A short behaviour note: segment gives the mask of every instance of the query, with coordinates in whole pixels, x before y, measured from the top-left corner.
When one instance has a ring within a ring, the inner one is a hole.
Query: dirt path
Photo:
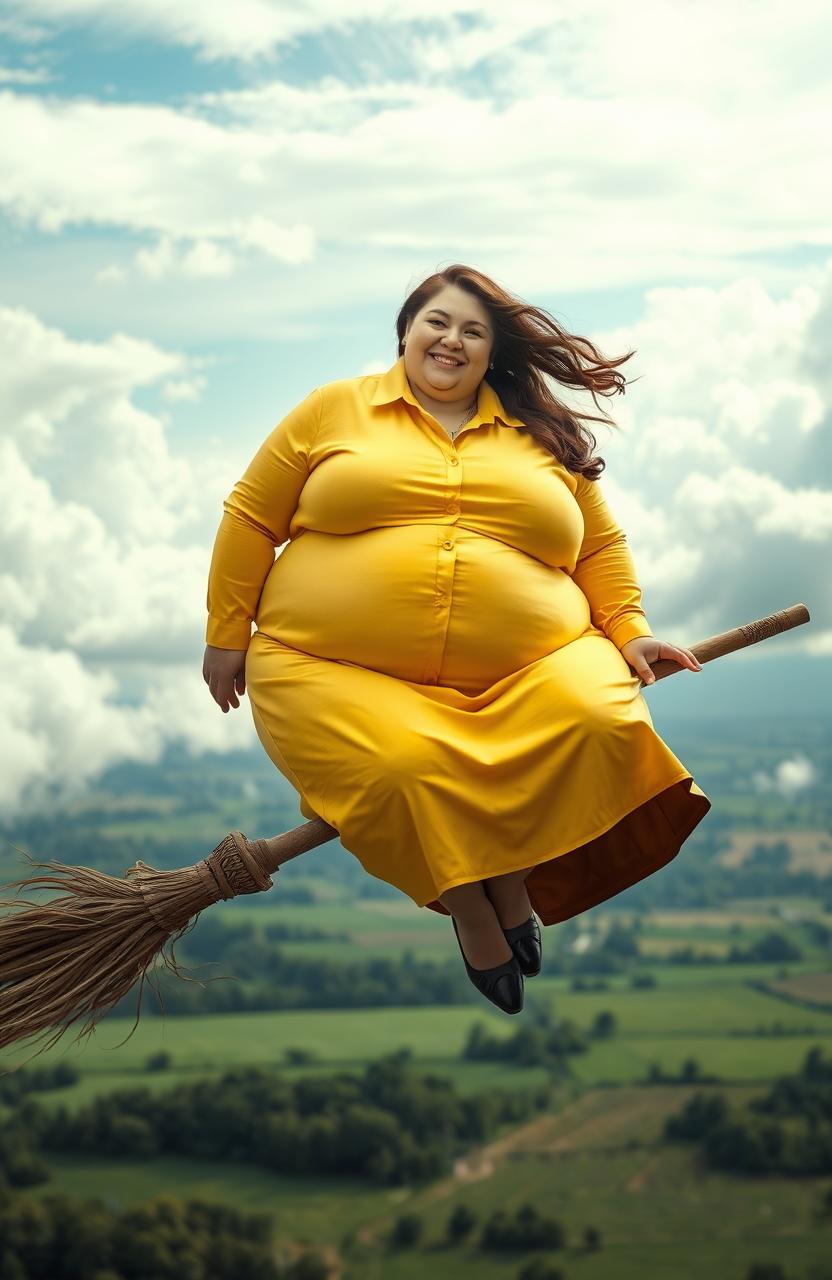
[[[649,1144],[658,1139],[665,1116],[681,1108],[693,1088],[657,1085],[649,1089],[627,1087],[610,1090],[591,1090],[570,1102],[559,1112],[539,1115],[501,1138],[473,1150],[454,1161],[453,1173],[423,1190],[409,1193],[403,1187],[395,1213],[417,1210],[452,1196],[463,1184],[492,1177],[502,1163],[516,1152],[546,1152],[555,1154],[588,1149],[615,1150],[625,1146],[635,1135]],[[392,1227],[393,1213],[388,1213],[363,1225],[356,1237],[362,1244],[375,1245],[379,1233]],[[625,1189],[633,1194],[642,1190],[650,1173],[662,1154],[651,1151],[647,1163],[629,1179]]]
[[[401,1205],[406,1205],[410,1212],[452,1196],[462,1184],[491,1177],[510,1152],[525,1146],[539,1145],[545,1134],[558,1117],[548,1114],[538,1116],[501,1138],[468,1152],[465,1156],[455,1160],[452,1174],[440,1180],[424,1190],[402,1197]],[[356,1235],[361,1244],[376,1244],[379,1231],[392,1227],[392,1214],[387,1214],[365,1224]],[[400,1206],[396,1211],[396,1217],[401,1210]]]

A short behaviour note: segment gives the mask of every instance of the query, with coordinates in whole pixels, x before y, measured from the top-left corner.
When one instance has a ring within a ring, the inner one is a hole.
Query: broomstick
[[[332,840],[339,832],[319,816],[270,839],[250,840],[240,831],[231,831],[205,859],[190,867],[161,872],[139,860],[120,879],[90,868],[34,861],[21,850],[32,866],[52,872],[14,882],[6,887],[17,890],[33,884],[67,891],[43,904],[22,900],[26,909],[0,916],[0,1047],[58,1028],[37,1053],[51,1047],[78,1019],[87,1018],[74,1043],[91,1033],[103,1015],[141,979],[134,1032],[140,1019],[142,991],[149,964],[160,955],[169,970],[184,978],[174,955],[174,945],[195,923],[202,910],[218,901],[269,889],[280,866],[300,854]],[[765,618],[725,632],[688,647],[702,665],[810,621],[808,608],[801,602]],[[657,680],[685,668],[670,658],[650,664]],[[18,907],[20,902],[0,898],[0,907]]]

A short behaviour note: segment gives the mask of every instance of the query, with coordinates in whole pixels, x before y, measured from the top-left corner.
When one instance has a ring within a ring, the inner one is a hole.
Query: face
[[[452,403],[472,399],[488,369],[494,338],[494,330],[486,308],[476,296],[454,285],[446,285],[425,304],[408,323],[405,335],[404,361],[406,374],[411,385],[436,400]],[[431,353],[447,354],[455,363],[439,363]]]

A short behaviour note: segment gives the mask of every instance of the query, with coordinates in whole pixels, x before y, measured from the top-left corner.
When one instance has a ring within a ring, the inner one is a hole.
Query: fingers
[[[682,660],[683,665],[687,666],[690,670],[698,671],[702,671],[702,665],[696,657],[690,650],[683,648],[679,648],[678,652]]]
[[[231,707],[238,708],[240,704],[238,696],[245,692],[245,661],[246,651],[237,651],[218,649],[211,650],[209,645],[206,649],[206,655],[203,665],[203,678],[214,700],[225,714]]]
[[[230,706],[239,707],[239,701],[234,691],[234,684],[225,678],[214,677],[210,677],[207,681],[211,695],[215,701],[226,714]]]
[[[675,660],[682,666],[688,669],[698,672],[702,671],[702,665],[693,653],[687,648],[666,644],[662,646],[661,657],[669,657]]]

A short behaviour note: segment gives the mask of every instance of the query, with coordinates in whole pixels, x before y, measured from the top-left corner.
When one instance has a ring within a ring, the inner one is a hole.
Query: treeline
[[[789,870],[790,854],[788,845],[784,840],[768,845],[756,844],[742,863],[736,866],[727,866],[715,860],[727,846],[736,822],[732,819],[723,821],[712,811],[707,820],[707,831],[695,832],[685,845],[683,851],[663,869],[661,875],[649,876],[626,890],[626,904],[628,908],[647,912],[664,909],[723,909],[726,902],[743,899],[806,897],[832,912],[832,886],[827,875],[807,868]]]
[[[174,975],[157,962],[141,992],[141,1015],[167,1016],[302,1009],[336,1009],[469,1004],[472,999],[470,984],[461,965],[416,958],[410,950],[395,958],[371,957],[349,961],[292,955],[247,923],[233,927],[238,940],[226,945],[220,925],[211,964],[189,950],[184,938],[168,949],[184,972],[184,978]],[[109,1012],[108,1017],[135,1017],[140,991],[138,982]]]
[[[664,1135],[667,1140],[699,1143],[705,1162],[712,1168],[753,1175],[813,1176],[832,1173],[832,1058],[824,1059],[820,1047],[813,1047],[807,1054],[801,1069],[797,1074],[778,1077],[766,1094],[749,1100],[742,1113],[733,1113],[723,1093],[696,1093],[678,1113],[665,1121]]]
[[[185,1015],[318,1008],[416,1007],[471,1004],[471,984],[456,954],[444,962],[417,958],[410,949],[396,957],[369,957],[350,961],[290,955],[280,943],[287,941],[345,939],[344,933],[277,923],[259,924],[255,921],[222,922],[216,915],[204,914],[174,943],[172,952],[188,980],[183,980],[158,964],[142,991],[141,1014]],[[640,954],[634,931],[615,924],[590,955],[554,951],[547,959],[548,974],[617,975],[627,971]],[[111,1009],[109,1016],[135,1017],[139,991],[138,984]]]
[[[395,957],[367,957],[349,961],[292,955],[282,944],[288,941],[348,941],[348,934],[317,928],[251,921],[226,922],[206,913],[167,949],[184,971],[186,981],[158,963],[142,990],[142,1015],[187,1015],[296,1009],[355,1008],[470,1004],[472,998],[470,983],[457,956],[440,961],[417,958],[410,949]],[[639,944],[640,921],[628,926],[615,922],[591,950],[579,954],[563,949],[550,949],[546,963],[548,975],[572,976],[576,981],[590,976],[625,976],[643,959]],[[746,948],[732,947],[727,957],[715,957],[683,947],[662,958],[669,963],[792,962],[802,958],[802,952],[779,933],[771,932]],[[138,983],[110,1012],[109,1016],[135,1017],[139,993]]]
[[[273,1260],[273,1219],[271,1215],[246,1213],[218,1204],[162,1196],[120,1213],[111,1212],[101,1200],[77,1200],[58,1193],[37,1199],[16,1196],[0,1183],[0,1274],[4,1280],[148,1280],[177,1280],[197,1276],[202,1280],[227,1280],[231,1276],[245,1276],[247,1280],[311,1280],[315,1274],[323,1280],[328,1269],[314,1271],[296,1264],[281,1267]]]
[[[367,1064],[362,1076],[347,1072],[289,1080],[275,1071],[253,1066],[229,1071],[216,1080],[191,1082],[160,1092],[142,1087],[101,1095],[74,1114],[62,1106],[47,1110],[28,1097],[0,1134],[0,1140],[20,1154],[27,1145],[35,1157],[49,1150],[142,1160],[165,1155],[248,1162],[282,1174],[359,1177],[380,1185],[414,1184],[449,1173],[455,1156],[488,1139],[503,1125],[520,1123],[550,1104],[552,1096],[549,1084],[524,1092],[493,1089],[482,1095],[458,1096],[449,1078],[414,1071],[408,1049]]]
[[[590,1029],[584,1030],[571,1020],[557,1018],[551,1010],[541,1006],[530,1008],[528,1019],[508,1036],[495,1036],[490,1034],[485,1024],[478,1021],[471,1026],[462,1051],[462,1059],[505,1061],[514,1066],[545,1066],[550,1068],[553,1076],[571,1076],[567,1060],[569,1056],[587,1052],[593,1039],[606,1039],[614,1034],[617,1026],[615,1015],[611,1011],[603,1010],[598,1012]]]
[[[732,944],[727,953],[722,955],[699,951],[688,944],[682,947],[676,948],[661,957],[664,962],[680,964],[714,964],[781,963],[799,961],[804,958],[804,953],[792,940],[777,932],[771,930],[745,947]]]

